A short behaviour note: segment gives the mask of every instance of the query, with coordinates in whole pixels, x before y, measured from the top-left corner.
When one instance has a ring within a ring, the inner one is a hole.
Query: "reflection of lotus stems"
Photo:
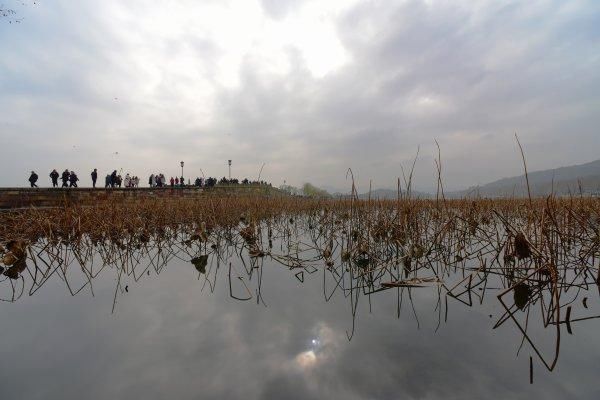
[[[528,345],[550,371],[556,366],[560,347],[561,324],[565,324],[569,334],[574,323],[597,317],[571,313],[575,298],[593,286],[600,275],[596,261],[600,253],[600,242],[595,220],[600,213],[600,202],[590,198],[444,200],[444,206],[434,200],[421,200],[402,195],[400,189],[396,200],[359,200],[352,172],[348,169],[348,178],[352,180],[352,191],[349,199],[327,200],[290,197],[208,195],[200,200],[178,198],[131,201],[108,199],[88,207],[70,206],[48,209],[11,210],[0,213],[0,299],[15,302],[25,293],[33,295],[50,279],[60,279],[72,296],[87,291],[94,293],[93,281],[101,273],[114,273],[117,278],[113,299],[114,310],[119,299],[151,273],[162,274],[173,259],[185,262],[194,276],[212,292],[217,285],[217,276],[227,264],[230,297],[245,301],[256,298],[257,303],[266,303],[262,296],[263,263],[270,262],[288,270],[297,284],[306,284],[313,273],[322,272],[323,297],[327,301],[338,295],[350,301],[352,325],[346,334],[350,340],[354,336],[360,301],[370,302],[371,297],[390,290],[397,298],[397,316],[407,296],[417,325],[419,321],[413,291],[431,290],[437,297],[438,327],[442,320],[442,310],[453,298],[468,308],[483,303],[484,295],[493,290],[504,309],[495,326],[511,321],[522,335],[522,344]],[[528,331],[534,322],[533,305],[540,306],[540,327],[555,329],[555,350],[552,357],[545,356],[537,347]]]

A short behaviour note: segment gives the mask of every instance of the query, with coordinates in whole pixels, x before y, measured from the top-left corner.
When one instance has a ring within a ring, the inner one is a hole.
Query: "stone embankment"
[[[194,187],[173,188],[169,187],[161,188],[121,188],[109,189],[99,188],[95,189],[89,188],[0,188],[0,209],[6,209],[36,207],[58,207],[71,204],[90,205],[100,201],[115,200],[135,201],[150,198],[200,198],[210,195],[240,195],[244,194],[277,195],[284,195],[281,191],[272,187],[264,185],[237,185],[233,186],[224,185],[206,189]]]

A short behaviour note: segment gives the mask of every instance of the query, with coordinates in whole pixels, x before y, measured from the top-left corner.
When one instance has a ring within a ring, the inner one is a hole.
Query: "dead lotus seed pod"
[[[523,233],[518,233],[516,236],[514,241],[515,253],[518,259],[523,259],[531,257],[531,250],[530,245]]]

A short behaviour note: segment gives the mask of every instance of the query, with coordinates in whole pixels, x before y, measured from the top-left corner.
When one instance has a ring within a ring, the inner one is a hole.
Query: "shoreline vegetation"
[[[502,308],[494,329],[510,321],[522,335],[521,346],[528,343],[530,380],[533,384],[533,357],[550,372],[557,366],[564,328],[570,335],[573,323],[600,317],[595,315],[583,316],[588,309],[586,292],[600,284],[600,199],[581,195],[536,197],[531,193],[525,158],[521,151],[527,186],[527,198],[448,198],[443,186],[441,154],[436,160],[438,181],[435,199],[420,199],[413,195],[412,180],[416,156],[410,172],[397,181],[397,197],[392,200],[372,199],[370,187],[367,199],[360,199],[350,168],[346,177],[352,181],[351,194],[346,197],[331,198],[310,185],[311,196],[218,193],[200,198],[146,196],[129,202],[109,195],[86,206],[72,202],[60,207],[40,209],[33,207],[0,212],[0,300],[15,302],[26,293],[32,295],[56,273],[74,296],[88,287],[93,294],[93,278],[106,268],[117,274],[113,312],[119,295],[129,290],[120,283],[128,277],[137,281],[153,267],[157,274],[174,258],[191,263],[201,278],[213,288],[217,272],[227,265],[230,296],[237,300],[262,300],[259,282],[254,295],[247,285],[255,274],[262,276],[261,264],[265,258],[288,269],[302,282],[305,275],[321,271],[324,275],[324,295],[327,302],[338,289],[351,302],[352,326],[346,333],[349,341],[354,335],[359,299],[390,290],[398,294],[398,316],[400,312],[402,291],[409,291],[429,287],[438,291],[438,325],[447,320],[448,300],[454,299],[470,307],[487,293],[494,293]],[[528,333],[528,326],[536,323],[554,336],[554,350],[541,350]],[[570,319],[579,295],[584,296],[576,318]],[[325,287],[327,275],[336,283],[330,295]],[[73,287],[71,276],[76,272],[81,275],[79,287]],[[242,282],[245,292],[237,293],[232,281]],[[234,281],[231,274],[241,268],[246,271],[246,279],[237,273]]]
[[[561,333],[565,327],[570,334],[572,323],[599,316],[583,317],[571,321],[571,312],[577,297],[600,285],[600,199],[583,197],[555,198],[452,200],[441,196],[436,200],[399,197],[395,200],[327,199],[286,196],[271,197],[256,195],[223,196],[215,195],[201,199],[171,198],[148,198],[127,204],[109,199],[84,207],[76,205],[45,209],[28,208],[0,213],[0,296],[4,301],[15,302],[28,291],[30,296],[54,274],[60,275],[73,295],[88,287],[93,292],[93,278],[104,269],[114,270],[118,275],[113,311],[119,294],[128,289],[120,284],[126,276],[137,280],[159,259],[156,274],[174,257],[192,263],[200,277],[207,279],[207,271],[229,264],[230,295],[236,300],[248,300],[254,296],[246,285],[247,295],[235,295],[232,286],[232,259],[237,256],[251,278],[254,270],[260,268],[260,260],[266,257],[292,271],[300,281],[305,274],[320,271],[331,276],[351,303],[353,325],[347,337],[352,338],[359,297],[367,297],[381,291],[435,286],[440,297],[438,309],[440,323],[444,318],[441,304],[452,298],[469,305],[486,291],[488,279],[493,279],[495,293],[504,310],[495,327],[512,320],[545,369],[553,370],[558,360]],[[554,334],[555,350],[544,355],[527,333],[527,324],[532,324],[534,318]],[[71,288],[73,273],[83,273],[83,281],[78,288]],[[93,261],[99,257],[102,261],[100,266]],[[151,264],[141,266],[146,258]]]

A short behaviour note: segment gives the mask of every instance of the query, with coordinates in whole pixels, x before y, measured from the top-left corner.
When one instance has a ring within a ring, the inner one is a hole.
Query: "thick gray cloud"
[[[273,18],[278,19],[285,17],[289,13],[304,1],[300,0],[261,0],[260,2],[266,14]]]
[[[141,176],[160,170],[171,176],[178,173],[178,160],[185,159],[189,174],[226,175],[226,159],[234,159],[234,175],[256,178],[262,163],[267,163],[262,176],[278,184],[286,182],[299,185],[305,181],[346,188],[346,168],[352,168],[362,188],[373,178],[374,187],[394,186],[402,165],[407,169],[420,144],[421,151],[416,173],[417,188],[434,187],[435,139],[441,146],[445,183],[450,188],[459,188],[522,172],[514,135],[517,131],[526,151],[530,169],[542,169],[597,160],[600,95],[600,5],[593,1],[477,2],[396,1],[374,2],[275,2],[266,0],[258,2],[157,2],[150,6],[143,2],[61,2],[17,9],[25,17],[20,25],[1,23],[0,62],[0,133],[5,151],[0,161],[0,186],[26,183],[27,171],[69,167],[84,172],[94,167],[107,170],[117,167]]]

